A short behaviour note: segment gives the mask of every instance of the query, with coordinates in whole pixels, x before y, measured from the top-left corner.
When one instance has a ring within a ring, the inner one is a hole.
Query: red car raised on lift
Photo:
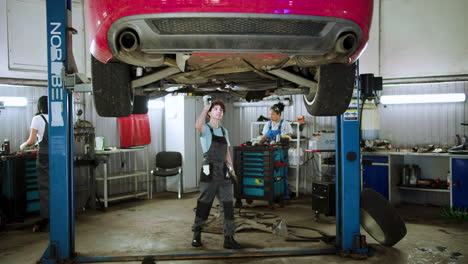
[[[345,111],[352,95],[355,73],[355,62],[366,46],[372,17],[373,0],[148,0],[85,0],[85,12],[86,32],[91,43],[93,88],[96,108],[100,116],[127,116],[140,109],[134,95],[143,95],[147,98],[157,98],[174,91],[198,94],[228,92],[248,100],[258,100],[271,94],[302,94],[309,114],[320,116],[339,115]]]

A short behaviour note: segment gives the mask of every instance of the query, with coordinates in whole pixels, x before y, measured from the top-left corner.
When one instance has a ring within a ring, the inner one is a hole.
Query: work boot
[[[194,232],[192,242],[192,246],[194,247],[198,247],[202,246],[201,235],[201,229],[195,229]]]
[[[233,236],[225,236],[224,244],[223,247],[227,249],[240,249],[243,247],[240,244],[235,241]]]

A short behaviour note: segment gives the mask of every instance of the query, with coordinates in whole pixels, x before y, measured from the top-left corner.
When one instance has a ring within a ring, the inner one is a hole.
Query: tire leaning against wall
[[[377,241],[384,246],[391,247],[401,240],[406,235],[407,231],[404,220],[402,218],[396,210],[382,195],[371,189],[364,189],[361,193],[361,226]]]

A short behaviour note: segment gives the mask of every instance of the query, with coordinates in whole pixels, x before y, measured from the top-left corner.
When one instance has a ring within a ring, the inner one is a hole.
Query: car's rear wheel
[[[139,96],[134,96],[134,104],[132,114],[147,114],[148,112],[148,98],[147,96],[137,95]]]
[[[130,67],[128,64],[118,63],[110,63],[104,64],[92,56],[92,81],[94,102],[95,108],[98,114],[103,117],[126,117],[131,115],[133,108],[133,94],[131,86],[130,87],[131,75]]]
[[[318,67],[316,75],[317,89],[310,89],[309,93],[304,95],[304,101],[307,111],[314,116],[335,116],[340,115],[345,112],[349,105],[353,92],[355,80],[355,72],[356,68],[355,64],[347,65],[349,64],[329,64]]]

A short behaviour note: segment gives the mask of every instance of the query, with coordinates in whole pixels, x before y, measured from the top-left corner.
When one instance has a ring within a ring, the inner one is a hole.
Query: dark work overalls
[[[234,236],[235,230],[233,203],[233,186],[230,179],[226,177],[227,173],[226,157],[227,149],[227,141],[225,137],[225,133],[224,128],[221,127],[223,135],[222,137],[215,135],[212,127],[208,124],[212,137],[212,141],[209,150],[204,155],[204,160],[203,164],[209,166],[209,173],[205,175],[203,168],[201,169],[200,180],[200,196],[197,201],[197,207],[195,220],[192,228],[193,230],[202,229],[209,215],[212,204],[216,195],[223,209],[224,236]]]
[[[42,140],[39,144],[39,150],[37,156],[36,169],[38,185],[39,189],[40,207],[40,213],[41,217],[45,219],[49,219],[49,168],[48,145],[48,122],[42,114],[41,116],[45,123],[45,127],[43,136]]]

